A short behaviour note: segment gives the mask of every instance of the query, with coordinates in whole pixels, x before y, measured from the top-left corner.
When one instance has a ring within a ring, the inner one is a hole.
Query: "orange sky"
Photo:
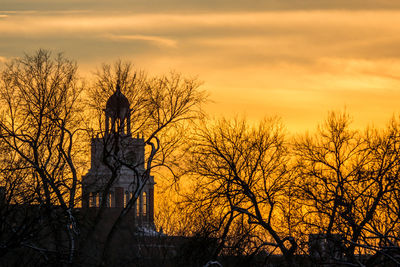
[[[121,1],[63,1],[35,1],[5,0],[5,4],[0,5],[0,62],[42,48],[63,51],[69,57],[77,60],[83,74],[87,75],[103,62],[111,62],[117,59],[130,60],[138,67],[147,70],[149,74],[166,72],[176,70],[186,75],[199,77],[214,102],[207,106],[208,114],[230,116],[246,114],[251,120],[273,115],[279,115],[289,130],[295,132],[312,129],[325,117],[328,111],[346,108],[354,118],[355,126],[363,127],[371,123],[381,127],[395,113],[399,113],[400,83],[400,7],[388,1],[332,1],[286,1],[267,1],[253,5],[247,1],[239,1],[232,5],[228,1],[206,2],[200,4],[193,1],[161,1],[131,1],[129,5]]]

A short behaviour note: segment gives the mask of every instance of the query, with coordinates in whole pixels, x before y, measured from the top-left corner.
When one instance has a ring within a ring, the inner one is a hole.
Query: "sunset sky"
[[[377,126],[383,126],[392,115],[400,113],[400,1],[388,1],[283,0],[267,1],[165,0],[116,1],[100,0],[38,0],[0,0],[0,62],[42,48],[65,52],[66,56],[78,61],[82,75],[88,75],[104,62],[111,63],[117,59],[130,60],[139,68],[146,70],[150,74],[159,74],[174,70],[191,77],[197,77],[204,82],[203,89],[208,91],[213,102],[205,107],[210,115],[220,116],[246,115],[250,119],[259,119],[265,116],[279,115],[289,130],[295,132],[313,128],[323,120],[329,110],[342,110],[346,108],[353,117],[357,128],[373,123]]]

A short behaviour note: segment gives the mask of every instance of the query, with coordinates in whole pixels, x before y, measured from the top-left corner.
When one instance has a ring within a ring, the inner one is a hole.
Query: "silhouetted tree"
[[[77,167],[79,160],[79,148],[76,143],[79,128],[82,124],[82,120],[79,116],[79,97],[82,87],[77,76],[77,67],[75,63],[60,54],[53,57],[49,51],[40,50],[33,54],[15,59],[5,65],[0,75],[0,100],[1,104],[0,141],[2,147],[8,154],[11,160],[5,161],[3,156],[1,185],[5,186],[8,209],[14,204],[36,204],[35,208],[17,216],[10,222],[6,216],[4,222],[15,225],[7,230],[18,231],[30,225],[25,219],[30,218],[36,218],[36,228],[46,229],[47,233],[41,232],[40,237],[27,229],[26,235],[18,237],[19,245],[35,250],[46,259],[60,262],[71,263],[74,259],[78,232],[74,210],[78,202],[79,174]]]
[[[267,249],[271,252],[277,249],[283,254],[288,263],[293,264],[293,256],[296,251],[297,244],[293,237],[284,232],[277,223],[277,219],[281,214],[285,191],[290,179],[287,167],[288,153],[281,124],[275,119],[266,119],[253,127],[244,120],[237,119],[232,121],[223,119],[218,121],[208,121],[196,128],[193,139],[190,145],[191,158],[189,163],[192,180],[196,185],[192,194],[188,196],[188,203],[203,213],[209,213],[220,243],[214,252],[214,258],[224,249],[236,247],[245,244],[245,250],[250,250],[255,253],[262,249]],[[232,242],[236,236],[240,239]]]
[[[329,240],[340,239],[337,248],[342,252],[337,255],[328,255],[337,263],[359,264],[359,259],[355,256],[356,252],[365,254],[377,249],[372,246],[370,241],[377,237],[369,225],[376,220],[381,220],[383,215],[378,213],[379,209],[384,206],[390,209],[384,202],[388,204],[387,197],[398,190],[399,170],[399,134],[397,128],[391,128],[381,132],[369,129],[364,133],[350,129],[350,120],[348,114],[331,112],[323,125],[318,128],[318,132],[314,135],[306,135],[296,140],[294,147],[294,151],[297,161],[298,198],[302,200],[305,226],[309,233],[323,234]],[[345,259],[339,255],[344,252]]]

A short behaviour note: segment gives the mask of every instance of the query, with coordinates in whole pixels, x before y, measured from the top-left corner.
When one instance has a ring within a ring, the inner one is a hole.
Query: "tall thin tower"
[[[105,131],[102,137],[98,137],[92,138],[91,145],[91,167],[86,175],[82,176],[82,204],[83,208],[99,208],[102,202],[107,209],[121,209],[127,206],[129,202],[132,198],[138,197],[136,201],[132,204],[130,213],[133,213],[133,223],[138,226],[154,228],[154,177],[146,173],[145,164],[145,146],[144,139],[139,137],[133,138],[131,132],[131,123],[130,119],[131,115],[130,103],[126,97],[121,91],[119,83],[117,83],[115,93],[108,99],[105,110]],[[104,191],[110,184],[110,190],[105,195]]]

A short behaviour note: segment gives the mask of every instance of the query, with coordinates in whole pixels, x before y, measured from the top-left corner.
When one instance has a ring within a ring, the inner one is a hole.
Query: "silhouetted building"
[[[92,138],[91,145],[91,166],[89,172],[82,177],[82,196],[82,208],[99,208],[102,201],[102,196],[106,197],[106,208],[121,208],[125,207],[130,199],[139,193],[139,196],[131,210],[132,218],[132,223],[138,226],[154,229],[154,177],[145,173],[145,146],[144,139],[139,137],[133,138],[131,132],[130,118],[131,114],[130,104],[128,100],[120,90],[119,84],[117,84],[116,91],[107,101],[105,112],[105,132],[103,137]],[[113,176],[111,171],[116,160],[120,161],[115,179],[112,183],[109,192],[105,196],[103,193],[107,184]],[[145,175],[148,175],[142,188],[139,181],[141,181]],[[110,165],[106,166],[105,162]]]

